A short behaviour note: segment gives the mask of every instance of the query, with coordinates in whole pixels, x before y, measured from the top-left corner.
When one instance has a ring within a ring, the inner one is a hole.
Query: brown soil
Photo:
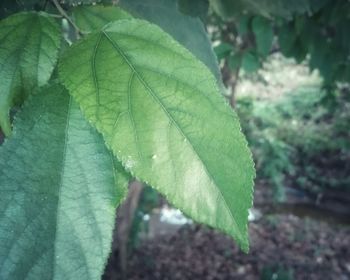
[[[152,240],[147,240],[138,248],[132,252],[129,258],[127,279],[133,280],[140,279],[158,280],[177,279],[185,280],[190,279],[212,280],[217,279],[299,279],[316,280],[323,279],[346,280],[350,279],[350,227],[324,223],[309,219],[304,219],[286,215],[272,215],[250,224],[251,248],[249,254],[242,253],[230,238],[213,230],[197,225],[187,226],[170,236],[165,236]],[[107,268],[104,279],[112,279],[109,275],[115,274],[114,279],[119,279],[118,262],[114,260]],[[115,258],[119,252],[114,252]]]

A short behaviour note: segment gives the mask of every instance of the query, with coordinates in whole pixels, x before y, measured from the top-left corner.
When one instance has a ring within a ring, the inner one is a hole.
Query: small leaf
[[[228,65],[232,71],[234,71],[238,69],[241,65],[242,57],[240,53],[235,53],[237,54],[231,55],[228,59]]]
[[[118,7],[114,6],[109,6],[96,5],[92,6],[79,6],[74,8],[72,12],[75,22],[80,29],[84,31],[89,31],[89,32],[100,29],[106,24],[116,20],[132,18],[132,16],[123,10]]]
[[[270,21],[262,17],[254,17],[252,23],[252,29],[254,33],[256,42],[257,49],[258,53],[264,57],[265,57],[269,54],[271,47],[274,35],[272,27]]]
[[[227,57],[233,50],[233,46],[227,43],[220,43],[218,46],[214,47],[214,51],[219,61]]]
[[[249,15],[243,15],[239,17],[238,28],[238,33],[242,36],[246,35],[250,30],[250,26],[251,20],[252,17]]]
[[[278,34],[279,36],[278,40],[281,51],[285,56],[290,57],[294,46],[296,41],[297,41],[297,35],[293,27],[289,24],[283,24],[279,29],[279,30]]]
[[[245,72],[250,73],[257,71],[260,67],[260,62],[258,58],[255,53],[249,52],[247,52],[243,55],[242,60],[242,66],[245,71]]]
[[[244,4],[240,1],[234,0],[236,1],[228,0],[209,0],[211,6],[214,11],[220,16],[224,19],[228,19],[232,18],[236,16],[240,13],[242,13],[245,7]]]
[[[0,263],[0,279],[99,279],[103,271],[110,249],[115,218],[115,208],[124,196],[126,180],[121,172],[116,172],[113,166],[115,159],[105,147],[103,139],[84,119],[76,103],[70,101],[70,97],[62,86],[56,84],[48,87],[44,87],[41,93],[31,97],[25,105],[22,111],[18,113],[13,134],[0,148]]]
[[[216,80],[209,70],[188,51],[158,27],[142,20],[119,20],[107,26],[100,32],[93,33],[70,48],[62,58],[59,68],[60,78],[80,105],[85,115],[104,136],[105,141],[128,170],[138,178],[146,182],[167,196],[170,202],[196,220],[222,230],[235,238],[244,250],[248,250],[247,222],[248,210],[252,203],[252,188],[254,173],[253,163],[237,117],[226,103],[217,87]]]
[[[19,103],[30,93],[37,87],[45,85],[49,79],[57,61],[58,51],[60,44],[60,29],[58,23],[47,14],[31,12],[16,14],[5,19],[0,22],[0,78],[1,82],[0,87],[0,126],[7,136],[10,134],[11,128],[8,115],[9,109],[13,106],[15,102]]]

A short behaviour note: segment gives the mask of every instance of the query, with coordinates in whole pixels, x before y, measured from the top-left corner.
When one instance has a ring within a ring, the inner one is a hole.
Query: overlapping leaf
[[[274,35],[272,27],[270,22],[266,19],[262,17],[254,17],[252,21],[252,31],[254,32],[256,44],[257,49],[258,53],[264,57],[268,55],[270,51]]]
[[[100,279],[110,248],[116,207],[124,195],[126,181],[121,173],[116,171],[114,158],[106,148],[102,138],[84,119],[78,107],[70,98],[62,86],[55,85],[45,88],[42,93],[33,96],[18,115],[12,137],[0,147],[0,275],[0,279]]]
[[[74,5],[82,5],[93,4],[98,3],[103,1],[101,0],[59,0],[59,2],[63,4]]]
[[[203,23],[198,19],[181,13],[178,9],[177,0],[120,0],[119,2],[120,6],[128,11],[133,15],[154,23],[160,27],[189,50],[209,68],[217,79],[219,86],[223,87],[219,68],[217,64],[217,60],[212,48],[211,43],[208,37]]]
[[[125,11],[116,6],[111,6],[96,5],[92,6],[79,6],[73,9],[73,17],[77,25],[81,30],[86,31],[92,31],[100,29],[105,25],[116,20],[132,18],[132,16]]]
[[[303,14],[311,11],[314,5],[312,0],[296,0],[292,1],[286,0],[262,0],[258,1],[254,0],[209,0],[214,10],[222,17],[226,19],[245,14],[249,13],[255,15],[259,15],[267,17],[280,17],[288,19],[297,14]]]
[[[208,13],[209,5],[209,0],[178,0],[178,7],[181,12],[185,14],[187,14],[194,17],[205,18]]]
[[[68,50],[60,62],[59,73],[61,79],[80,105],[85,115],[104,136],[106,142],[121,161],[135,176],[151,185],[167,196],[168,200],[196,220],[220,229],[234,237],[244,250],[248,250],[247,225],[248,210],[252,202],[252,187],[254,172],[251,156],[236,116],[224,101],[217,87],[216,80],[209,70],[188,51],[158,27],[142,20],[131,19],[118,21],[106,27],[100,32],[94,32]]]
[[[58,23],[52,18],[46,14],[30,12],[32,13],[22,13],[16,14],[5,19],[0,22],[0,122],[0,126],[6,134],[10,134],[9,110],[15,102],[19,102],[26,96],[36,87],[44,85],[50,77],[57,60],[58,51],[60,44],[60,31]]]

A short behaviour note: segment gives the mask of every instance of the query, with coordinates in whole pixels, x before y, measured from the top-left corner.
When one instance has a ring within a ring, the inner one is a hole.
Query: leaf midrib
[[[56,224],[55,233],[54,240],[55,240],[54,244],[53,253],[53,262],[52,275],[53,279],[55,278],[56,258],[56,250],[57,250],[56,246],[57,242],[56,241],[58,233],[59,215],[59,210],[61,207],[61,194],[63,183],[63,179],[65,171],[65,166],[67,146],[68,136],[69,125],[70,121],[69,120],[71,104],[71,97],[69,97],[69,101],[66,119],[65,132],[64,136],[62,160],[62,165],[59,173],[60,179],[58,186],[58,193],[56,217],[56,221],[55,226]]]
[[[67,145],[69,137],[70,119],[71,114],[72,102],[73,101],[71,96],[69,96],[68,107],[66,117],[66,122],[64,134],[63,150],[62,159],[62,165],[59,174],[60,178],[58,179],[60,180],[58,186],[58,193],[56,217],[56,221],[55,226],[56,224],[54,240],[53,257],[53,262],[52,275],[53,279],[56,279],[56,270],[55,272],[56,264],[56,258],[58,225],[60,224],[60,213],[62,197],[63,179],[65,176],[65,171],[67,151]],[[92,279],[90,277],[92,274],[90,270],[90,266],[86,264],[86,270],[88,275],[89,275],[88,279]],[[83,254],[85,263],[87,264],[88,262],[85,254]],[[101,238],[100,240],[101,244],[102,244]],[[101,237],[99,234],[99,238]]]
[[[182,136],[186,139],[194,153],[202,164],[204,170],[207,175],[217,188],[218,192],[231,219],[236,228],[239,232],[241,242],[244,242],[243,234],[240,231],[240,229],[236,222],[226,201],[219,187],[214,178],[207,168],[197,151],[192,144],[190,140],[184,132],[179,126],[176,122],[173,117],[168,111],[146,82],[138,72],[127,56],[120,47],[106,32],[107,31],[101,30],[102,33],[107,39],[113,47],[123,58],[130,68],[135,74],[139,80],[147,90],[147,91],[152,97],[161,107],[162,109],[173,123]]]

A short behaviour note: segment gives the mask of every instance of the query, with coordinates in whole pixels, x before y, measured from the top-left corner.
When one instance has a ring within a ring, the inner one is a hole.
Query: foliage
[[[114,158],[105,146],[102,138],[84,119],[77,105],[60,84],[55,84],[43,88],[25,104],[24,108],[16,117],[14,134],[1,148],[0,176],[1,180],[0,213],[1,228],[0,233],[0,258],[2,266],[0,274],[2,279],[61,279],[69,275],[73,278],[97,278],[101,275],[105,260],[109,254],[115,215],[115,208],[124,196],[127,181],[123,177],[123,171],[118,171],[114,163]]]
[[[0,252],[1,278],[57,279],[68,278],[98,279],[101,275],[110,247],[115,210],[124,196],[129,173],[165,194],[169,201],[195,220],[222,230],[232,236],[244,251],[248,250],[247,218],[252,202],[252,189],[254,174],[253,162],[236,115],[223,99],[219,70],[210,43],[200,20],[181,14],[174,0],[144,1],[120,1],[121,8],[116,6],[100,6],[76,7],[77,1],[52,1],[33,1],[33,5],[26,6],[20,1],[13,6],[7,2],[1,7],[2,15],[25,9],[32,10],[11,15],[0,21],[0,76],[3,83],[0,87],[0,124],[8,137],[0,149],[1,164],[0,179],[0,246],[5,249]],[[13,133],[10,137],[9,110],[15,105],[19,106],[13,124]],[[64,37],[74,42],[67,48]]]
[[[340,0],[335,1],[327,0],[304,0],[292,1],[282,0],[274,1],[270,0],[258,1],[242,0],[238,1],[220,0],[211,0],[213,10],[225,20],[223,21],[213,13],[208,19],[208,24],[213,26],[213,38],[232,46],[233,52],[227,53],[226,58],[229,62],[232,55],[244,56],[248,53],[255,55],[260,60],[264,60],[266,56],[280,50],[286,57],[293,57],[298,63],[306,59],[311,70],[318,69],[324,79],[324,86],[328,89],[332,89],[337,82],[349,82],[350,76],[349,52],[350,50],[349,37],[347,33],[350,23],[348,16],[350,9],[349,2]],[[258,70],[257,66],[249,69]]]
[[[101,31],[86,36],[84,40],[71,47],[62,58],[59,71],[61,79],[72,95],[80,105],[85,116],[102,133],[107,144],[123,163],[126,169],[138,178],[148,183],[165,195],[171,202],[197,221],[209,224],[235,236],[243,247],[247,248],[246,216],[240,213],[241,209],[250,209],[250,193],[245,186],[251,179],[251,162],[241,159],[239,166],[231,159],[236,158],[243,159],[246,153],[246,143],[240,138],[238,121],[230,108],[223,103],[214,78],[206,67],[184,48],[177,44],[159,28],[144,21],[136,20],[123,20],[110,24]],[[228,197],[243,197],[241,204],[229,201]],[[219,152],[221,164],[213,160]],[[205,214],[209,209],[211,205],[214,216]],[[188,180],[188,170],[192,170],[192,179]],[[80,70],[78,74],[74,66],[80,64]],[[236,188],[229,187],[236,180]],[[109,65],[120,65],[113,69]],[[194,191],[197,195],[189,197]],[[114,83],[119,85],[116,90]],[[197,124],[195,128],[190,124]],[[156,177],[153,170],[157,170]]]
[[[293,187],[297,186],[311,192],[321,192],[329,188],[345,190],[349,187],[349,167],[348,163],[350,158],[349,131],[350,116],[349,111],[350,102],[347,92],[335,92],[333,99],[329,101],[329,94],[314,86],[300,88],[286,95],[279,101],[268,100],[256,102],[251,98],[247,97],[237,100],[237,109],[243,124],[243,128],[254,154],[258,174],[258,178],[265,178],[275,189],[275,198],[280,200],[284,198],[284,186],[293,181]]]
[[[2,21],[0,32],[0,68],[2,84],[0,88],[0,124],[5,134],[10,135],[11,126],[8,115],[11,107],[16,103],[20,103],[37,87],[45,85],[48,81],[50,77],[57,60],[60,43],[60,34],[59,25],[49,14],[29,13],[21,13],[8,18]]]

